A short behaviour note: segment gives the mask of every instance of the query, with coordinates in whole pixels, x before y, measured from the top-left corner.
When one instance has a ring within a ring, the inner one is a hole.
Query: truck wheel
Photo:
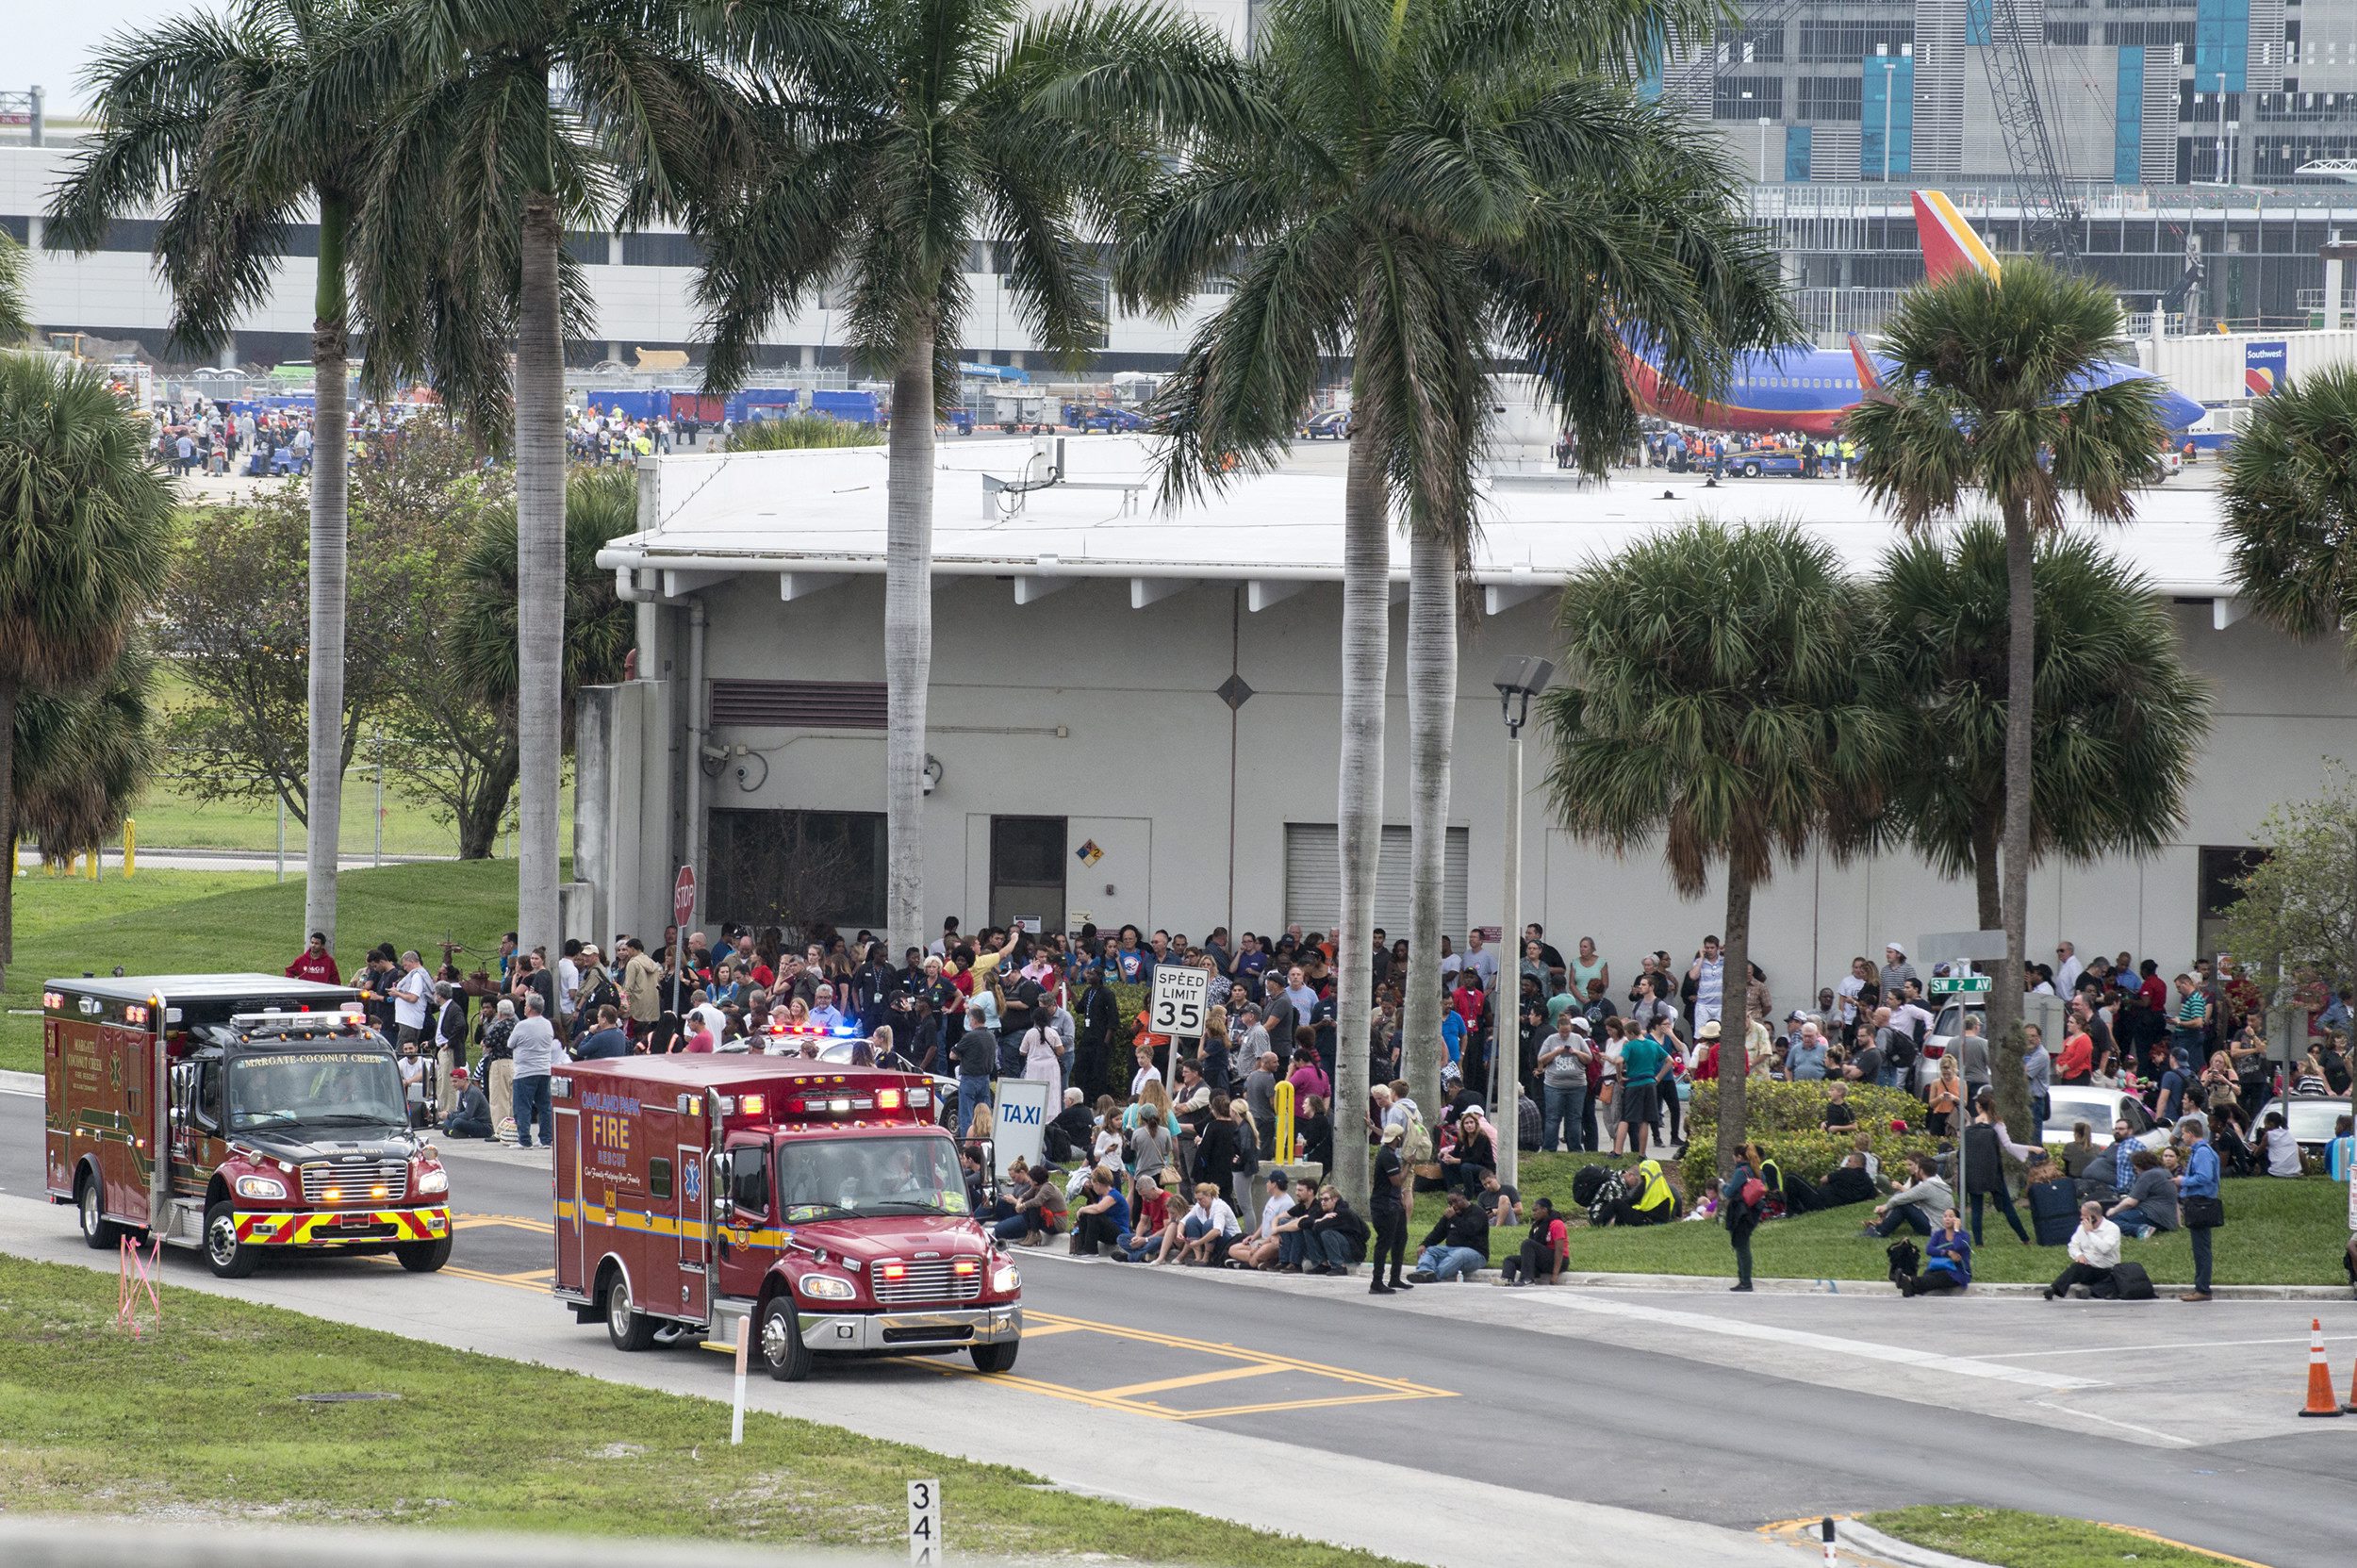
[[[101,1186],[94,1175],[85,1172],[76,1187],[77,1218],[84,1242],[90,1248],[103,1250],[117,1247],[120,1238],[120,1228],[103,1217]]]
[[[236,1217],[232,1206],[224,1202],[216,1204],[206,1212],[205,1226],[205,1250],[208,1264],[215,1276],[225,1279],[242,1279],[253,1274],[260,1263],[260,1248],[239,1241],[236,1234]]]
[[[783,1294],[772,1298],[763,1309],[759,1322],[759,1349],[763,1362],[774,1379],[790,1383],[806,1379],[813,1367],[815,1357],[800,1339],[790,1297]]]
[[[1006,1372],[1014,1365],[1019,1346],[1019,1341],[1009,1341],[993,1344],[972,1345],[969,1353],[979,1373],[992,1375]]]
[[[618,1267],[609,1277],[604,1296],[603,1314],[610,1340],[617,1349],[631,1353],[644,1351],[651,1346],[656,1326],[650,1317],[634,1310],[630,1304],[626,1280]]]
[[[452,1249],[452,1237],[446,1236],[423,1242],[398,1244],[392,1248],[403,1269],[410,1272],[430,1273],[438,1271],[448,1263]]]
[[[1755,462],[1744,464],[1740,471],[1744,477],[1760,477],[1761,470],[1760,465]]]

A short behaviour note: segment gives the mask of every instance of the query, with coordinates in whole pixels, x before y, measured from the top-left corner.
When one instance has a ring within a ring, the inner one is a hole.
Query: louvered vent
[[[886,686],[882,683],[845,683],[765,680],[714,680],[710,691],[711,722],[715,725],[795,728],[884,729],[887,725]]]

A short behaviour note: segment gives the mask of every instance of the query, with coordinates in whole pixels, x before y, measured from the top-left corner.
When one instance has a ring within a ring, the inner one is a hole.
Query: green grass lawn
[[[2347,1279],[2340,1261],[2347,1239],[2347,1188],[2319,1176],[2292,1180],[2250,1179],[2226,1182],[2224,1193],[2229,1223],[2215,1238],[2214,1280],[2221,1284],[2343,1285]],[[1655,1228],[1590,1230],[1569,1195],[1574,1171],[1598,1156],[1522,1154],[1525,1202],[1548,1195],[1574,1223],[1570,1261],[1574,1271],[1734,1277],[1734,1262],[1724,1228],[1714,1221],[1684,1221]],[[1860,1206],[1763,1224],[1752,1240],[1755,1272],[1758,1276],[1822,1279],[1885,1279],[1887,1244],[1857,1234],[1871,1207]],[[1993,1282],[2049,1282],[2068,1263],[2062,1248],[2023,1246],[1992,1209],[1985,1216],[1986,1244],[1975,1250],[1975,1278]],[[2124,1256],[2143,1263],[2157,1284],[2182,1287],[2192,1280],[2189,1240],[2179,1232],[2124,1244]],[[1439,1195],[1420,1194],[1411,1223],[1410,1245],[1419,1243],[1439,1213]],[[1528,1232],[1521,1228],[1492,1234],[1492,1258],[1512,1257]]]
[[[15,883],[14,953],[0,998],[0,1069],[39,1070],[39,994],[45,980],[91,972],[164,973],[240,970],[281,971],[302,947],[304,883],[298,876],[279,883],[270,872],[142,870],[128,879],[110,874],[103,883],[29,873]],[[512,861],[418,864],[343,873],[339,880],[338,955],[348,974],[369,948],[383,940],[438,958],[437,943],[449,934],[488,964],[501,934],[516,923],[516,867]]]
[[[939,1478],[948,1549],[1014,1558],[1159,1556],[1162,1550],[1241,1568],[1384,1568],[1392,1560],[1169,1510],[1142,1510],[1063,1492],[1016,1468],[974,1463],[810,1422],[749,1411],[743,1446],[731,1447],[724,1403],[633,1388],[199,1294],[175,1294],[162,1332],[140,1341],[116,1329],[114,1282],[84,1269],[0,1259],[0,1487],[11,1514],[173,1511],[298,1522],[896,1549],[905,1534],[905,1481]],[[309,1405],[295,1396],[310,1392],[393,1393],[397,1400]]]
[[[210,766],[206,755],[175,751],[163,754],[155,779],[131,814],[141,849],[194,849],[272,852],[277,847],[278,817],[273,801],[203,801],[192,788],[190,776]],[[455,828],[432,806],[413,800],[401,789],[402,755],[398,746],[384,747],[382,852],[395,856],[451,856],[458,852]],[[364,734],[346,775],[339,821],[339,851],[346,856],[368,855],[379,847],[376,820],[378,802],[377,750]],[[157,673],[157,707],[165,712],[201,701],[166,659]],[[299,862],[307,841],[305,826],[289,813],[285,825],[288,856]],[[573,790],[569,774],[560,788],[560,842],[569,842]]]
[[[2005,1510],[1925,1506],[1866,1515],[1864,1522],[1877,1530],[1912,1543],[2004,1568],[2209,1568],[2231,1560],[2090,1522]]]

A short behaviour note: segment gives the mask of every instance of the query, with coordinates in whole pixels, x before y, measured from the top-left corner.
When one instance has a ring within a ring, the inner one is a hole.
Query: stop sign
[[[674,923],[684,927],[691,918],[696,906],[697,891],[696,876],[692,867],[684,865],[679,870],[675,884],[674,900]]]

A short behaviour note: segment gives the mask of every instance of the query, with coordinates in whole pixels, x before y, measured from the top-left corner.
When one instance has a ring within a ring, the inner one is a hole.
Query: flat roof
[[[1341,581],[1343,477],[1338,472],[1276,472],[1240,479],[1199,502],[1161,505],[1152,437],[1060,436],[1065,482],[1014,496],[994,486],[1019,479],[1031,454],[1030,441],[944,438],[937,449],[933,547],[936,576],[1013,576],[1021,603],[1070,580],[1130,578],[1139,607],[1189,581],[1250,580],[1255,609],[1308,581]],[[855,575],[882,573],[885,560],[885,448],[673,455],[642,462],[639,531],[604,546],[598,565],[635,577],[638,587],[673,599],[736,574],[775,574],[788,601]],[[1550,583],[1645,536],[1706,516],[1736,526],[1788,521],[1824,540],[1854,572],[1867,573],[1901,535],[1894,521],[1853,482],[1763,477],[1709,483],[1700,475],[1633,470],[1598,482],[1575,482],[1543,470],[1494,477],[1485,486],[1473,579],[1494,589]],[[2131,558],[2165,595],[2215,598],[2232,594],[2218,492],[2178,480],[2140,493],[2134,522],[2094,530]],[[1394,530],[1391,570],[1404,582],[1409,547]]]
[[[44,987],[113,1000],[140,1003],[160,993],[170,1002],[278,999],[338,1003],[358,996],[354,988],[255,972],[58,978],[46,982]]]
[[[875,1067],[826,1063],[797,1056],[767,1057],[734,1052],[593,1059],[572,1063],[559,1069],[569,1075],[588,1072],[652,1084],[723,1089],[737,1081],[767,1082],[783,1079],[820,1079],[849,1082],[879,1074],[892,1080],[923,1079],[923,1075]]]

